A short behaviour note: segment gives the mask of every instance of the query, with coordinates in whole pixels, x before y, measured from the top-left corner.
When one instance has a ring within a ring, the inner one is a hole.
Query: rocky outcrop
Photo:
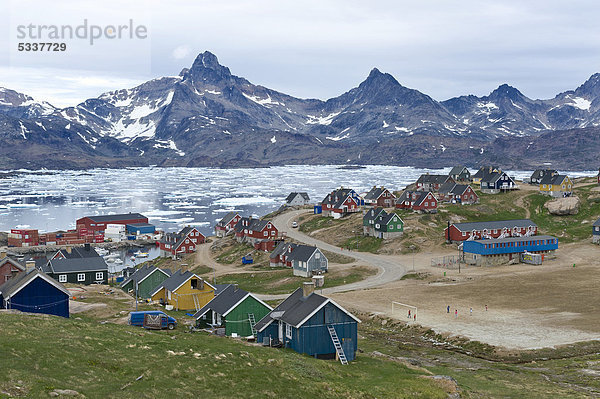
[[[580,203],[580,199],[575,196],[564,198],[558,198],[547,202],[544,207],[548,209],[549,213],[555,215],[576,215],[579,211]]]

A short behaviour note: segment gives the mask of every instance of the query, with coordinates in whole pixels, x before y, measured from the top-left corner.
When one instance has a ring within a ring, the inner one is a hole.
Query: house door
[[[278,324],[278,338],[280,342],[283,342],[283,322],[280,321]]]

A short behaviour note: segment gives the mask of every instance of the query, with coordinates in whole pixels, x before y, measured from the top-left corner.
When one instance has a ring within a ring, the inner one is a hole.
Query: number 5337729
[[[53,52],[66,51],[66,43],[54,43],[50,42],[46,43],[42,42],[41,43],[33,42],[35,43],[26,42],[24,43],[18,43],[18,51],[32,52],[55,51]]]

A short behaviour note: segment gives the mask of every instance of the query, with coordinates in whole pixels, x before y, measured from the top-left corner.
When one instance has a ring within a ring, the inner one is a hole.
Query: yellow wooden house
[[[540,182],[539,187],[539,191],[544,194],[550,195],[554,197],[561,197],[566,196],[571,194],[573,190],[573,183],[571,179],[566,175],[554,174],[555,175],[547,174]]]
[[[210,284],[192,272],[180,270],[157,286],[151,294],[151,299],[166,304],[171,305],[177,310],[198,310],[204,306],[215,297],[215,288]]]

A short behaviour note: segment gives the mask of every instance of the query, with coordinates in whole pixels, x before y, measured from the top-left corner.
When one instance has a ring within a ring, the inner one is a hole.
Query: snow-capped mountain
[[[21,151],[0,151],[5,157],[0,167],[38,165],[29,155],[45,153],[45,162],[60,168],[63,164],[89,166],[120,165],[256,166],[274,164],[317,163],[386,163],[421,166],[443,166],[456,162],[474,165],[504,154],[498,162],[527,162],[534,164],[549,160],[531,159],[524,154],[550,132],[569,130],[565,135],[573,134],[583,128],[593,138],[600,123],[600,74],[594,75],[576,90],[562,93],[550,100],[531,100],[510,85],[502,85],[485,97],[463,96],[440,102],[416,90],[402,86],[392,75],[373,69],[364,81],[344,94],[328,100],[300,99],[253,83],[234,75],[208,51],[197,56],[191,67],[185,69],[177,76],[154,79],[133,88],[111,91],[72,107],[59,109],[12,90],[0,89],[0,144],[13,146]],[[521,149],[519,154],[510,154],[510,143]],[[64,160],[77,157],[77,162]]]

